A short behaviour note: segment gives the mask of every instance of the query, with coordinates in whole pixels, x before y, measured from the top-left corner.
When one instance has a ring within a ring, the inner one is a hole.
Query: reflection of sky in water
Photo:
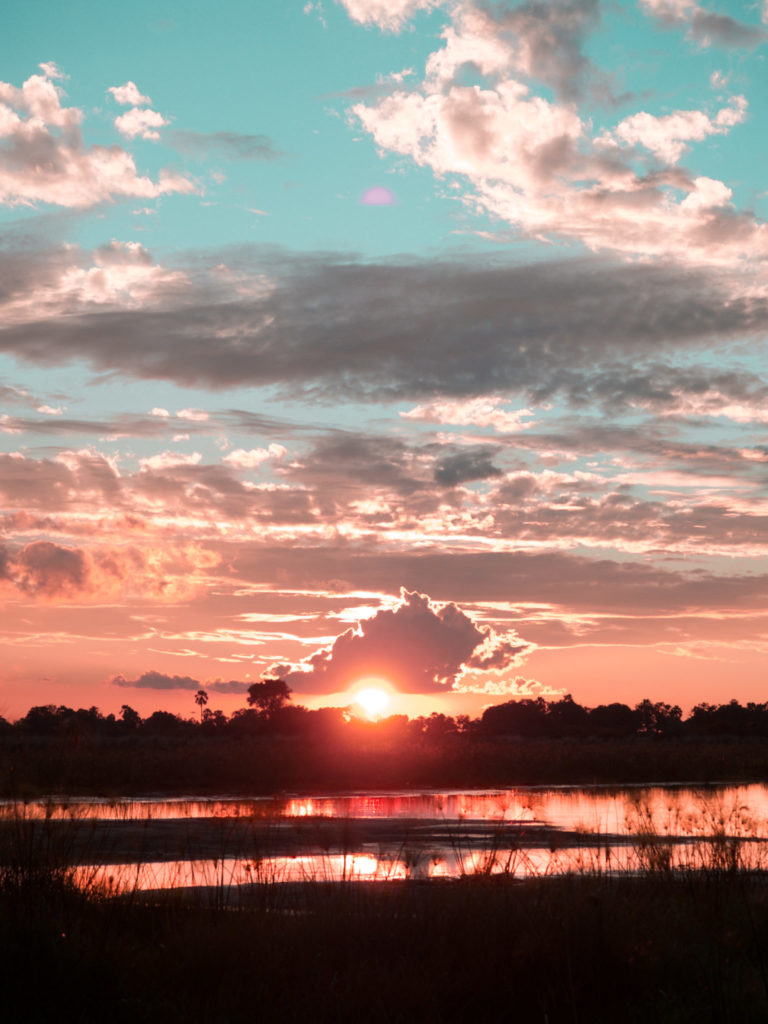
[[[194,859],[194,845],[189,843],[189,859],[146,860],[142,863],[82,865],[75,870],[78,883],[117,891],[209,886],[221,891],[244,892],[254,883],[391,881],[408,878],[456,878],[468,875],[505,873],[514,877],[543,877],[571,871],[609,873],[668,868],[733,867],[768,868],[768,786],[755,784],[704,789],[679,787],[524,789],[488,792],[398,793],[276,799],[216,799],[40,802],[24,804],[0,803],[0,818],[21,814],[30,819],[131,822],[177,821],[182,831],[185,818],[250,823],[263,835],[262,825],[299,823],[313,819],[394,822],[389,840],[337,838],[319,853],[308,846],[307,833],[280,831],[281,850],[262,844],[259,857],[233,856],[227,848],[217,860]],[[510,827],[514,822],[539,826],[521,830]],[[584,834],[584,845],[573,839],[574,833]],[[398,820],[406,830],[394,828]]]
[[[233,900],[241,888],[261,884],[343,882],[385,882],[409,879],[458,878],[475,875],[507,875],[518,879],[552,877],[568,873],[605,875],[648,870],[695,870],[703,867],[765,869],[768,864],[768,845],[764,841],[739,848],[737,863],[731,860],[728,845],[714,848],[709,844],[672,842],[661,846],[630,845],[568,848],[557,850],[535,848],[522,850],[487,848],[464,853],[456,849],[408,851],[402,857],[378,856],[371,852],[267,857],[254,861],[232,858],[88,866],[76,868],[76,880],[81,885],[119,892],[196,887],[211,887],[224,892],[231,889]]]
[[[318,817],[336,819],[420,819],[431,822],[527,822],[588,833],[630,835],[650,829],[667,835],[707,834],[726,828],[763,835],[768,817],[768,786],[760,784],[706,788],[699,787],[573,788],[518,788],[484,792],[449,791],[243,799],[227,797],[217,798],[134,799],[105,801],[91,799],[47,800],[27,802],[0,801],[0,819],[13,817],[119,821],[199,818],[276,820]]]

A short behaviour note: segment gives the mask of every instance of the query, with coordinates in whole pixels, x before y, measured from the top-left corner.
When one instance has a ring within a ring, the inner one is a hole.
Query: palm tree
[[[203,689],[199,689],[194,697],[195,703],[200,707],[200,719],[202,724],[203,718],[203,710],[208,701],[208,693]]]

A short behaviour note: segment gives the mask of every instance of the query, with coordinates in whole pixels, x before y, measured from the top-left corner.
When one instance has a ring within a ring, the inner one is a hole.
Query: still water
[[[546,876],[570,871],[607,873],[674,868],[768,866],[768,785],[706,786],[516,788],[490,791],[438,791],[299,796],[248,799],[228,797],[150,798],[105,801],[95,799],[0,802],[0,819],[20,819],[63,832],[70,828],[80,881],[116,890],[203,887],[234,889],[260,883],[323,881],[387,881],[409,878],[456,878],[471,874],[506,873],[515,877]]]

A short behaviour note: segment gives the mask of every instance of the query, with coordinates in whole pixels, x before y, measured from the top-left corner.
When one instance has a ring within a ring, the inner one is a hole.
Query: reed
[[[768,948],[768,889],[764,867],[742,855],[754,840],[754,826],[735,809],[709,802],[698,830],[706,838],[696,858],[680,861],[657,852],[671,849],[685,821],[656,819],[642,804],[636,808],[641,831],[632,849],[640,865],[634,875],[613,871],[606,851],[591,853],[567,875],[557,876],[545,865],[524,882],[514,876],[524,851],[512,842],[500,821],[492,856],[452,881],[410,879],[383,883],[311,881],[286,885],[269,873],[269,856],[278,840],[256,815],[228,836],[222,831],[218,869],[202,893],[148,894],[133,888],[119,893],[95,875],[79,876],[72,858],[97,863],[115,850],[87,846],[105,841],[75,816],[58,822],[53,812],[34,821],[23,801],[3,828],[0,864],[0,945],[5,976],[0,992],[1,1019],[12,1021],[150,1022],[331,1021],[409,1022],[418,1021],[625,1022],[748,1022],[768,1019],[765,953]],[[223,868],[225,858],[251,825],[262,845],[248,858],[255,883],[241,891]],[[413,844],[414,866],[429,853]],[[356,848],[351,825],[343,847]],[[337,849],[329,835],[327,857]]]

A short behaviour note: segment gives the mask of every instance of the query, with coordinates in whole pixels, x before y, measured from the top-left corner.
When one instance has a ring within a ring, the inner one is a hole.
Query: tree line
[[[606,739],[644,737],[768,736],[768,702],[740,704],[735,699],[723,704],[699,703],[686,718],[679,706],[645,699],[633,706],[616,702],[586,708],[569,695],[549,701],[543,698],[512,700],[486,708],[477,719],[462,714],[455,717],[436,712],[411,719],[404,715],[394,715],[371,722],[360,717],[353,708],[329,707],[313,710],[292,703],[290,687],[281,679],[268,679],[248,687],[245,706],[228,715],[208,707],[209,695],[203,688],[193,696],[199,714],[186,717],[159,709],[145,718],[126,703],[118,714],[104,714],[96,707],[75,709],[53,704],[34,706],[14,723],[0,717],[0,733],[40,736],[105,736],[210,736],[235,737],[279,735],[326,739],[355,730],[366,730],[398,739],[442,740],[451,736],[516,737],[527,739]]]

